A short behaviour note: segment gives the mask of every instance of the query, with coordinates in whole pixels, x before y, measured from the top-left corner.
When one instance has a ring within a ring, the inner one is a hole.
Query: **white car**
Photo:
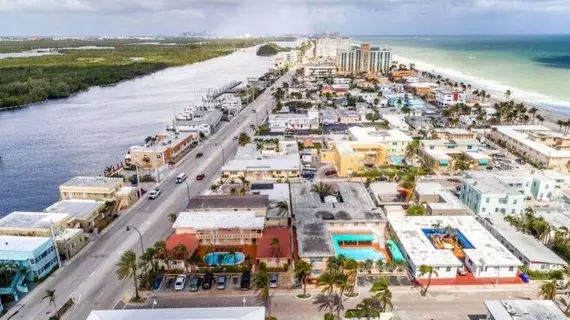
[[[186,275],[179,275],[176,279],[175,285],[174,286],[174,290],[176,291],[180,291],[184,289],[185,285],[185,284],[187,277]]]
[[[153,200],[157,198],[161,193],[160,189],[158,188],[156,188],[151,191],[150,191],[148,195],[148,199]]]

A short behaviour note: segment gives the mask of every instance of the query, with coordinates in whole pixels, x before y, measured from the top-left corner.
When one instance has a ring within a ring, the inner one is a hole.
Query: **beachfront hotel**
[[[459,104],[465,104],[466,102],[466,93],[460,91],[438,90],[436,92],[435,100],[437,105],[440,106],[449,106]]]
[[[386,262],[390,259],[398,261],[404,260],[397,247],[390,244],[390,240],[386,241],[386,218],[380,208],[376,208],[372,199],[363,184],[354,182],[341,182],[331,185],[329,190],[324,184],[324,190],[314,190],[322,185],[315,187],[308,183],[291,183],[291,194],[292,208],[297,229],[297,245],[299,258],[313,264],[313,277],[321,274],[325,268],[327,260],[331,257],[341,255],[360,261],[370,259],[374,261],[381,260]]]
[[[541,165],[559,172],[569,172],[570,168],[570,135],[553,132],[548,128],[538,125],[516,125],[514,126],[495,126],[487,132],[486,136],[500,145],[504,145],[512,150],[520,156],[537,165]]]
[[[387,73],[392,63],[392,57],[390,49],[381,49],[378,47],[372,47],[368,44],[361,44],[360,46],[356,46],[338,51],[336,57],[337,68],[339,73],[357,73],[361,72],[380,73]]]
[[[418,269],[423,265],[432,266],[437,273],[431,274],[432,280],[445,279],[444,281],[433,281],[434,284],[473,283],[478,283],[478,280],[487,279],[493,282],[498,281],[513,283],[518,283],[522,281],[517,277],[518,267],[522,266],[521,262],[472,216],[463,215],[461,216],[412,216],[389,218],[390,227],[395,234],[400,248],[409,264],[409,270],[414,277],[421,281],[429,278],[429,274],[419,274]]]

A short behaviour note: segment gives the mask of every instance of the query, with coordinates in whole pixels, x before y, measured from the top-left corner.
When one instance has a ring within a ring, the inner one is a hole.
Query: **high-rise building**
[[[316,56],[319,57],[332,58],[336,58],[338,50],[349,50],[352,44],[351,38],[345,37],[325,37],[323,38],[318,38],[316,41]]]
[[[363,44],[359,47],[355,46],[347,50],[339,50],[337,56],[337,63],[338,71],[343,72],[372,72],[376,73],[380,72],[385,73],[388,71],[391,64],[391,53],[389,49],[381,49],[377,47],[372,47],[368,44]]]

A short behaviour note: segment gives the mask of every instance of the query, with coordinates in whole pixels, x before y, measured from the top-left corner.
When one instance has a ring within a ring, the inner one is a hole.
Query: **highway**
[[[131,209],[121,213],[118,219],[100,234],[95,236],[92,242],[79,254],[28,294],[1,319],[45,320],[54,312],[47,299],[40,303],[46,289],[55,290],[57,307],[61,306],[70,298],[75,299],[76,305],[65,315],[64,319],[80,320],[86,319],[92,309],[111,309],[122,296],[134,290],[132,280],[118,281],[115,275],[115,266],[121,254],[131,248],[140,256],[139,235],[133,230],[126,232],[126,226],[134,226],[142,233],[144,248],[151,246],[157,241],[164,239],[173,232],[172,224],[168,219],[168,214],[177,213],[185,209],[189,198],[197,195],[208,189],[223,164],[222,151],[226,161],[237,151],[237,141],[232,138],[245,131],[251,134],[250,124],[257,125],[264,122],[274,103],[271,93],[270,87],[226,125],[195,149],[173,170],[169,171],[158,186],[163,194],[154,200],[141,199]],[[174,184],[174,177],[183,171],[188,175],[187,184]],[[289,81],[296,70],[291,70],[277,81],[272,87],[278,87],[285,81]],[[204,180],[196,181],[196,175],[205,174]],[[198,160],[195,156],[199,151],[205,155]]]

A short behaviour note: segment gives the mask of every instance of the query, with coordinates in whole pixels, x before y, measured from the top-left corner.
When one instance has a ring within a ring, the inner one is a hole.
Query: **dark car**
[[[333,169],[329,169],[325,171],[325,174],[326,176],[333,175],[337,174],[337,171]]]
[[[201,174],[197,176],[196,179],[196,180],[200,180],[199,181],[204,179],[205,175],[203,174]]]
[[[198,291],[200,286],[200,281],[202,280],[198,277],[194,277],[190,279],[189,291],[194,292]]]
[[[246,271],[242,273],[240,287],[241,290],[245,291],[250,289],[251,276],[251,272],[247,271]]]
[[[214,280],[214,276],[213,273],[209,272],[205,274],[202,283],[202,289],[207,290],[211,289],[213,280]]]
[[[196,157],[197,158],[201,158],[203,155],[203,153],[201,152],[197,154]]]

